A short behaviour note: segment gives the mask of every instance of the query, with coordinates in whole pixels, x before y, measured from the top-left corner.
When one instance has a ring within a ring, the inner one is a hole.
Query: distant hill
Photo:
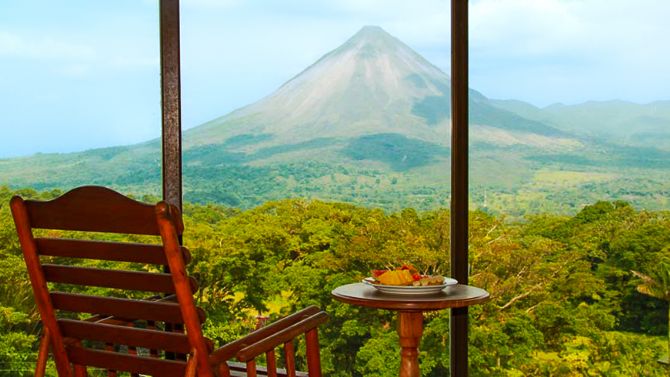
[[[389,209],[449,206],[450,111],[450,77],[400,41],[377,26],[366,26],[342,45],[327,54],[263,99],[185,132],[183,150],[185,200],[202,202],[214,201],[245,208],[272,199],[300,196],[352,202]],[[604,106],[595,113],[595,104],[584,104],[586,111],[564,105],[541,109],[522,102],[492,100],[474,90],[470,90],[472,200],[475,207],[518,215],[536,210],[570,212],[597,199],[628,199],[641,206],[666,209],[668,195],[662,194],[670,167],[670,153],[658,149],[619,145],[598,135],[602,123],[612,124],[618,119],[643,119],[662,128],[665,110],[650,113],[634,106]],[[0,160],[0,184],[46,188],[65,188],[83,184],[102,184],[133,192],[158,194],[160,187],[160,142],[154,140],[136,145],[106,148],[67,154],[41,154],[23,158]]]
[[[576,105],[555,104],[541,109],[520,101],[512,100],[495,100],[491,102],[499,108],[516,113],[526,118],[547,124],[565,131],[581,135],[587,135],[607,140],[611,142],[635,146],[652,147],[670,150],[670,101],[658,101],[646,104],[639,104],[623,101],[592,101]]]

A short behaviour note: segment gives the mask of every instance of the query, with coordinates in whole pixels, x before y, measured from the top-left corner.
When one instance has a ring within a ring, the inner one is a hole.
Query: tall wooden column
[[[180,80],[180,33],[179,0],[160,0],[160,41],[161,75],[162,121],[162,167],[163,199],[169,203],[175,205],[181,210],[182,206],[182,168],[181,151],[182,147],[181,134],[181,103]]]
[[[468,188],[468,137],[468,80],[468,0],[451,0],[451,92],[452,124],[451,179],[451,275],[462,284],[468,284],[468,205],[469,201]],[[464,377],[468,376],[468,308],[451,309],[450,336],[450,362],[451,376]]]

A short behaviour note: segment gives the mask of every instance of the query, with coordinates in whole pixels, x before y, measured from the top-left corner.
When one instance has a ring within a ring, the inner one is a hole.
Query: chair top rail
[[[42,201],[28,200],[24,201],[30,220],[31,227],[35,228],[64,230],[132,234],[159,235],[160,233],[155,219],[154,206],[131,199],[117,192],[107,188],[96,186],[83,186],[72,190],[51,201]],[[183,223],[178,219],[177,230],[180,235],[183,231]],[[11,200],[24,200],[16,197]]]

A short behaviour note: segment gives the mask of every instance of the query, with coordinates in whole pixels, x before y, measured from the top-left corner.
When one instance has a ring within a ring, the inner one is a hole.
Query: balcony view
[[[443,0],[402,1],[115,0],[114,2],[11,0],[0,4],[0,376],[31,376],[49,348],[44,376],[64,376],[57,345],[40,342],[47,332],[33,270],[46,271],[45,288],[80,295],[109,295],[115,299],[144,299],[113,284],[82,287],[77,278],[56,277],[54,263],[93,272],[121,268],[151,275],[177,274],[183,267],[194,280],[187,294],[203,309],[202,335],[211,347],[233,344],[251,332],[312,305],[328,314],[309,314],[319,329],[295,341],[295,356],[278,352],[278,365],[314,374],[314,343],[323,376],[397,377],[409,354],[400,334],[410,316],[335,300],[331,291],[402,266],[415,281],[427,276],[454,278],[451,3]],[[467,285],[485,290],[489,294],[467,310],[467,369],[470,376],[670,376],[670,3],[663,1],[469,0],[467,80]],[[164,170],[165,16],[158,8],[172,2],[178,8],[183,236],[179,219],[172,218],[176,240],[189,249],[172,264],[160,207],[172,215],[182,204],[157,205],[160,231],[121,232],[106,239],[96,224],[86,228],[39,226],[38,211],[27,205],[26,224],[33,222],[35,232],[22,234],[15,199],[51,201],[81,186],[103,186],[143,203],[161,202],[168,179]],[[92,238],[126,243],[164,243],[166,256],[154,264],[143,259],[66,258],[69,254],[38,254],[32,268],[25,241]],[[462,375],[451,370],[452,310],[425,310],[418,354],[421,376]],[[153,323],[129,326],[188,334],[191,354],[178,348],[159,353],[141,341],[136,345],[96,339],[107,352],[127,352],[148,359],[163,355],[188,373],[207,375],[196,360],[192,328]],[[113,372],[113,367],[74,368],[74,376],[139,376],[152,374]],[[176,278],[166,292],[176,293],[184,323],[189,322]],[[230,376],[243,375],[245,351],[239,351]],[[59,326],[85,318],[81,313],[58,314]],[[262,353],[258,364],[272,365],[273,353]],[[293,350],[294,340],[278,342]],[[89,311],[101,318],[114,313]]]

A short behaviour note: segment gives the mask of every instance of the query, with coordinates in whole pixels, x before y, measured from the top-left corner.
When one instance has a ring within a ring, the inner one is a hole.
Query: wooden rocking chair
[[[242,338],[217,349],[202,335],[201,326],[205,319],[204,311],[196,306],[192,295],[198,288],[196,281],[187,275],[185,265],[190,259],[190,252],[180,244],[183,225],[179,211],[164,202],[152,205],[137,202],[107,188],[88,186],[75,189],[51,201],[33,201],[15,197],[11,201],[11,208],[43,326],[43,334],[39,348],[36,377],[44,374],[50,348],[60,377],[86,377],[88,367],[106,370],[108,376],[116,376],[117,371],[129,372],[133,375],[205,377],[254,376],[289,376],[306,375],[296,371],[294,339],[305,333],[308,376],[321,377],[317,327],[327,320],[327,314],[314,307],[310,307],[259,329]],[[33,229],[44,229],[160,236],[163,243],[154,245],[137,243],[38,237],[33,234]],[[145,299],[132,299],[49,290],[48,283],[149,292],[155,296]],[[159,273],[53,264],[64,259],[87,259],[157,265],[169,273]],[[285,354],[285,369],[277,370],[275,348],[283,345]],[[266,354],[267,368],[257,367],[255,359]]]

